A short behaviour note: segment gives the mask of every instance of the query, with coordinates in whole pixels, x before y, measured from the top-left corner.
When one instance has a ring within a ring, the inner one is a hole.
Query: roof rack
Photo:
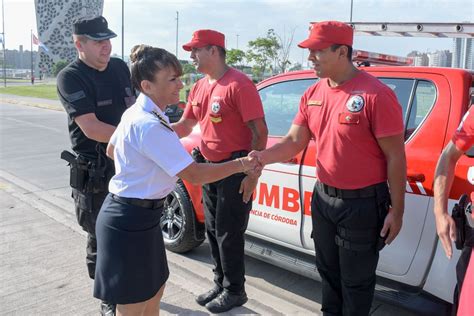
[[[447,38],[474,38],[474,23],[410,23],[360,22],[348,22],[347,24],[351,25],[357,35],[382,36],[422,37]]]

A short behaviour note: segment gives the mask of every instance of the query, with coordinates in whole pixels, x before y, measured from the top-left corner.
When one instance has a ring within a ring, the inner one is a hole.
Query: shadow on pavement
[[[302,276],[248,256],[245,257],[246,269],[246,274],[247,280],[251,277],[262,279],[266,281],[271,286],[290,292],[314,302],[321,303],[321,287],[320,282],[315,281],[306,277]],[[202,245],[192,250],[191,252],[184,254],[187,258],[201,262],[212,266],[210,251],[206,241]],[[278,295],[275,290],[276,295]]]
[[[182,308],[175,305],[169,304],[162,302],[160,304],[160,310],[162,310],[174,315],[188,315],[199,316],[210,315],[210,313],[188,309],[186,308]]]

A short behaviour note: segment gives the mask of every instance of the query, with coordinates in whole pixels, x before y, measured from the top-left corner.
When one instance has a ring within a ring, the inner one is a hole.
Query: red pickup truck
[[[403,109],[404,116],[408,180],[406,184],[405,212],[402,229],[396,240],[382,251],[377,270],[379,281],[375,292],[389,300],[408,305],[409,301],[421,296],[447,303],[451,302],[455,279],[455,266],[459,253],[455,253],[451,261],[447,259],[438,240],[433,213],[433,176],[438,158],[442,150],[450,140],[462,117],[474,100],[474,72],[459,68],[398,67],[360,67],[365,71],[377,77],[394,91]],[[246,253],[263,260],[315,279],[319,279],[314,262],[314,246],[310,236],[312,230],[310,200],[315,180],[315,145],[312,140],[305,150],[286,162],[266,165],[253,196],[253,206],[247,231]],[[178,182],[175,191],[168,197],[161,224],[167,250],[178,252],[186,252],[201,244],[204,239],[203,213],[200,187],[184,182]],[[297,71],[279,75],[260,82],[257,86],[263,104],[269,131],[268,146],[272,146],[287,132],[297,111],[300,97],[307,88],[318,80],[313,71]],[[473,190],[474,180],[474,151],[470,150],[459,161],[456,168],[454,185],[450,194],[450,209],[462,194]],[[199,128],[195,128],[192,134],[181,141],[189,152],[199,144]]]

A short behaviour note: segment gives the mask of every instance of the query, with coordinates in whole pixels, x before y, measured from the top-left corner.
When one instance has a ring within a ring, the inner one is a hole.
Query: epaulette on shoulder
[[[167,121],[157,112],[153,110],[153,111],[150,112],[159,120],[160,124],[164,126],[167,129],[172,132],[174,132],[173,128],[169,125]]]

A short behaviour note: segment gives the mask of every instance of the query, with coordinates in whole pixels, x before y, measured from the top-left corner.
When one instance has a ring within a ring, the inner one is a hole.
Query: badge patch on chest
[[[353,96],[348,100],[346,104],[346,108],[351,112],[354,113],[359,112],[363,109],[364,105],[364,101],[363,97],[359,95],[354,95],[356,96]]]
[[[212,113],[216,114],[219,113],[219,112],[221,108],[219,103],[215,101],[215,103],[214,101],[211,105],[211,109]]]
[[[339,115],[338,120],[340,124],[359,124],[360,116],[360,114],[356,113],[346,113],[342,112],[344,113],[339,113]]]

